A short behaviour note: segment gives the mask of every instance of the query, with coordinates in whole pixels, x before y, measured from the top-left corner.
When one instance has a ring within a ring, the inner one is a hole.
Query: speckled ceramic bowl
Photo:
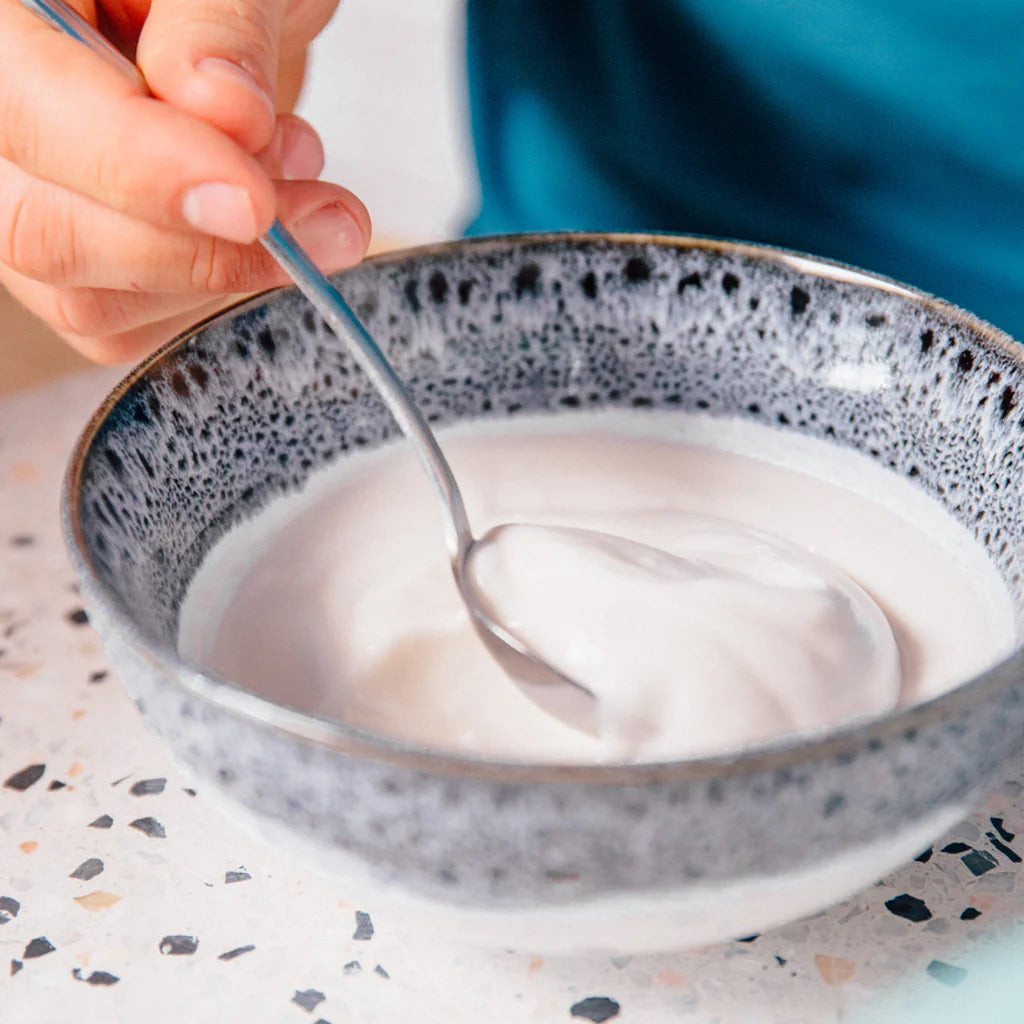
[[[661,949],[742,935],[819,909],[883,875],[961,817],[1024,734],[1024,656],[1019,654],[941,698],[881,719],[730,756],[656,766],[548,767],[488,762],[417,748],[282,706],[182,663],[174,652],[178,605],[203,554],[228,530],[329,462],[392,437],[396,429],[364,377],[296,291],[284,289],[234,307],[169,345],[125,379],[89,424],[73,456],[66,491],[66,532],[89,611],[117,669],[151,724],[210,796],[303,859],[346,877],[352,900],[394,900],[425,924],[504,945],[541,950]],[[1021,618],[1024,522],[1019,465],[1024,447],[1024,356],[1018,344],[964,312],[887,280],[779,250],[688,238],[559,235],[465,241],[379,258],[338,277],[341,286],[435,423],[617,406],[746,418],[864,452],[937,498],[980,540],[1005,579]]]

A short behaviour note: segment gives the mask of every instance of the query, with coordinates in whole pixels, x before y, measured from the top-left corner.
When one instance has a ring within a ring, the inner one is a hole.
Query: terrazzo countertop
[[[802,1024],[977,1020],[992,1012],[1020,1020],[1012,1008],[1024,993],[1016,964],[1024,954],[1024,757],[1008,769],[976,813],[899,872],[816,918],[723,945],[672,955],[590,959],[542,958],[525,951],[485,951],[447,945],[428,935],[413,934],[340,883],[314,876],[221,818],[176,770],[111,672],[80,604],[58,526],[59,483],[73,439],[116,375],[93,371],[0,401],[0,985],[0,1021],[20,1022],[227,1021],[339,1024],[356,1021],[444,1024],[583,1021]]]

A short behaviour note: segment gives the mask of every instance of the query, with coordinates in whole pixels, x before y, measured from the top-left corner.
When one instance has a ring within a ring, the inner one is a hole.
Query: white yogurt
[[[531,704],[491,659],[473,632],[453,586],[433,496],[417,465],[402,446],[345,460],[226,536],[204,560],[181,609],[179,644],[182,655],[277,701],[431,747],[461,750],[490,758],[577,763],[675,759],[739,748],[786,733],[813,730],[927,698],[966,680],[1005,654],[1013,643],[1013,618],[1005,589],[980,549],[941,508],[909,484],[853,453],[759,427],[690,417],[622,413],[539,419],[451,434],[444,440],[478,536],[499,522],[581,528],[641,541],[676,557],[638,560],[597,535],[516,526],[503,531],[473,559],[474,576],[499,618],[541,654],[599,695],[602,729],[597,737],[574,730]]]
[[[470,563],[473,580],[490,614],[565,675],[586,685],[596,696],[601,761],[661,760],[708,753],[895,707],[902,683],[898,647],[887,619],[870,597],[827,563],[795,546],[734,523],[674,509],[587,517],[589,529],[528,525],[503,526],[479,548]]]

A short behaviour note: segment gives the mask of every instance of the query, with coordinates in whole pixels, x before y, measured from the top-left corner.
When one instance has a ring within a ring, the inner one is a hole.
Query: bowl
[[[208,798],[297,859],[343,879],[363,903],[398,908],[410,927],[539,952],[667,950],[748,934],[823,909],[909,859],[965,814],[1024,736],[1024,654],[1020,652],[942,696],[880,718],[700,760],[621,766],[544,766],[493,761],[418,747],[300,711],[180,660],[175,643],[178,606],[203,556],[223,534],[327,464],[395,437],[396,427],[352,359],[297,292],[286,288],[244,302],[193,328],[129,374],[92,418],[73,453],[63,498],[66,536],[91,620],[145,718]],[[863,453],[933,496],[978,539],[1006,583],[1018,622],[1024,605],[1020,460],[1024,445],[1024,353],[1013,340],[964,311],[891,280],[796,253],[739,243],[674,236],[551,234],[460,241],[379,257],[335,278],[435,424],[620,407],[749,419]]]

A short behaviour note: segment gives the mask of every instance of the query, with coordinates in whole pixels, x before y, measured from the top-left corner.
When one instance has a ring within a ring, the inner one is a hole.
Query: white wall
[[[297,111],[320,131],[328,154],[324,176],[354,190],[370,207],[377,243],[417,243],[457,236],[475,209],[477,188],[468,127],[464,51],[464,0],[344,0],[331,23],[314,45],[307,84]]]

